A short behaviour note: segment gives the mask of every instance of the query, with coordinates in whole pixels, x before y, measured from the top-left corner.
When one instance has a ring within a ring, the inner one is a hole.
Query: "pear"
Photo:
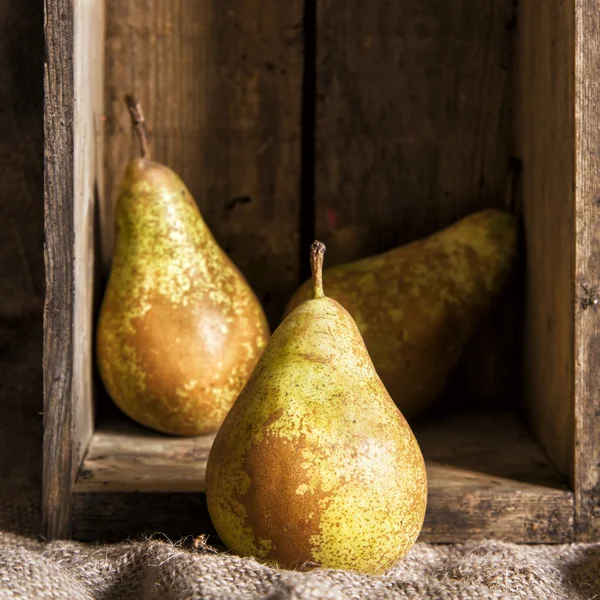
[[[427,237],[372,257],[325,269],[323,276],[328,294],[348,310],[358,326],[377,371],[388,391],[406,418],[411,422],[426,411],[441,394],[468,341],[500,293],[509,274],[517,252],[517,222],[512,213],[497,209],[486,209],[474,213]],[[285,310],[284,316],[311,296],[311,284],[308,280],[294,293]]]
[[[422,529],[427,499],[427,482],[424,460],[412,431],[378,377],[356,325],[347,311],[337,301],[324,296],[321,275],[324,245],[314,241],[311,250],[314,295],[291,312],[274,333],[248,381],[227,416],[209,453],[206,475],[206,495],[209,514],[219,537],[232,552],[291,569],[318,566],[379,574],[408,552]]]
[[[96,350],[99,373],[109,395],[121,410],[138,423],[162,432],[178,435],[196,435],[216,431],[250,374],[268,340],[269,330],[261,305],[242,275],[219,246],[202,218],[190,193],[177,174],[164,165],[151,161],[141,109],[135,98],[126,97],[142,149],[142,157],[132,159],[127,166],[115,210],[116,232],[115,250],[97,324]]]

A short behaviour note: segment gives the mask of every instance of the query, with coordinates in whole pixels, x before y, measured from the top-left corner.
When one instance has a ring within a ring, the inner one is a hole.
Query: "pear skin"
[[[179,435],[196,435],[216,431],[248,378],[267,342],[269,333],[267,322],[259,302],[242,275],[218,245],[201,216],[189,191],[179,177],[168,167],[149,160],[144,136],[141,142],[147,156],[131,160],[127,167],[115,210],[116,232],[115,250],[97,325],[96,350],[99,373],[109,395],[122,411],[139,423],[162,432]]]
[[[406,418],[410,421],[423,413],[440,395],[467,342],[502,289],[511,269],[517,250],[517,222],[511,213],[496,209],[486,209],[472,214],[428,237],[378,255],[326,269],[323,274],[324,284],[330,297],[338,301],[351,315],[357,324],[376,369],[386,388]],[[311,282],[307,281],[293,295],[285,309],[285,316],[311,296]]]
[[[416,540],[423,525],[427,495],[427,481],[424,461],[418,444],[410,428],[378,377],[357,327],[348,312],[334,300],[323,295],[320,275],[324,246],[316,241],[312,248],[314,296],[297,307],[276,329],[247,383],[228,414],[209,453],[206,476],[206,496],[210,516],[218,534],[231,551],[290,569],[317,566],[380,574],[406,554]]]

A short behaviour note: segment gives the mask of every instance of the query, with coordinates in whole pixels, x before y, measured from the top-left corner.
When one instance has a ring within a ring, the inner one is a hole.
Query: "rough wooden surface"
[[[317,4],[316,236],[327,244],[327,265],[364,257],[427,235],[475,210],[503,203],[511,145],[510,121],[513,4],[510,0],[475,2],[471,0],[405,0],[393,2],[366,2],[362,0],[322,0]],[[497,325],[487,325],[487,331],[474,341],[454,390],[454,395],[471,395],[480,405],[505,405],[517,389],[515,376],[514,299],[511,295],[505,308],[496,309]]]
[[[576,295],[575,312],[575,474],[577,539],[583,541],[598,541],[600,537],[600,382],[598,377],[600,360],[600,200],[600,0],[575,0],[575,106],[576,174],[575,197],[576,222],[575,227],[577,244],[575,274]]]
[[[123,419],[101,422],[91,441],[89,450],[74,485],[75,492],[107,491],[154,491],[159,492],[170,491],[179,492],[203,490],[206,465],[210,449],[215,435],[181,438],[162,435],[136,425],[128,420]]]
[[[160,539],[170,539],[174,541],[189,536],[188,540],[202,534],[217,536],[209,517],[204,494],[194,493],[96,493],[75,492],[73,496],[73,539],[87,541],[99,540],[108,541],[118,541],[128,538],[146,539],[151,536]]]
[[[96,185],[101,147],[99,128],[102,101],[103,3],[75,2],[47,2],[45,6],[47,57],[45,67],[45,216],[46,301],[44,319],[44,506],[47,537],[51,538],[67,536],[69,528],[71,482],[78,470],[93,429],[92,382],[92,309],[94,285]]]
[[[523,164],[522,177],[522,197],[526,243],[525,364],[525,387],[524,400],[531,424],[545,450],[561,471],[567,473],[573,482],[574,380],[573,344],[574,340],[574,210],[574,102],[573,95],[574,3],[555,0],[531,0],[519,3],[518,75],[517,118],[515,125],[519,154]]]
[[[493,536],[506,540],[534,542],[571,540],[573,531],[573,498],[563,480],[541,452],[531,436],[511,413],[492,415],[460,415],[424,422],[414,429],[426,459],[429,481],[428,511],[422,537],[430,541],[447,542]],[[78,529],[91,535],[95,527],[99,532],[113,497],[115,506],[108,521],[109,527],[117,527],[120,522],[127,523],[125,516],[132,502],[144,507],[146,494],[153,514],[143,516],[158,531],[185,531],[185,521],[179,513],[172,517],[168,496],[159,492],[173,492],[180,499],[203,491],[206,462],[213,436],[183,439],[159,435],[127,421],[112,421],[103,424],[94,435],[89,451],[74,486],[78,504]],[[97,506],[108,507],[94,515]],[[189,524],[187,534],[193,529]]]
[[[74,290],[73,265],[74,253],[73,202],[74,149],[73,142],[73,99],[74,95],[73,54],[74,17],[72,1],[60,2],[45,3],[45,28],[47,52],[44,77],[45,105],[44,133],[45,137],[45,172],[44,176],[46,293],[44,312],[44,356],[43,360],[44,406],[44,438],[43,449],[44,461],[43,500],[45,531],[50,539],[65,536],[69,530],[72,471],[71,401],[72,396],[73,346],[73,308]]]
[[[107,7],[106,198],[103,211],[104,256],[107,263],[112,247],[112,207],[127,159],[138,152],[131,135],[129,118],[122,99],[124,94],[133,90],[143,102],[149,123],[154,157],[177,171],[189,187],[218,242],[240,268],[263,303],[272,326],[278,323],[284,304],[298,282],[300,154],[300,112],[302,69],[302,2],[219,0],[172,2],[168,0],[109,0]]]
[[[571,492],[558,492],[544,488],[523,493],[502,493],[492,488],[487,490],[479,489],[470,494],[462,496],[435,489],[429,494],[429,507],[419,541],[438,543],[457,543],[481,539],[494,539],[518,543],[568,543],[573,541],[573,498]]]
[[[96,237],[100,234],[97,230],[98,192],[102,186],[102,122],[104,71],[104,3],[76,0],[74,7],[74,122],[73,191],[74,261],[74,280],[75,292],[73,318],[73,346],[72,409],[73,477],[77,473],[94,428],[93,386],[94,353],[93,346],[94,329],[93,312],[97,289],[96,275],[98,263]]]
[[[560,475],[542,453],[531,435],[511,413],[459,415],[433,421],[414,428],[426,460],[429,483],[428,509],[420,540],[433,542],[457,542],[476,539],[493,538],[523,543],[568,542],[573,540],[573,495]]]

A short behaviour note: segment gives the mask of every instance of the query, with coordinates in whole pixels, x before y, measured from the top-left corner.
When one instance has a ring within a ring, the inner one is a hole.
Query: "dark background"
[[[42,411],[41,349],[44,288],[43,173],[43,2],[23,2],[19,0],[0,0],[0,424],[0,528],[34,534],[40,533],[40,518]],[[33,499],[24,505],[14,499],[24,497]]]

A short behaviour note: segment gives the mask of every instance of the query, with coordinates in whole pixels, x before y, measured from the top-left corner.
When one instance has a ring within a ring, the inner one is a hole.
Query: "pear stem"
[[[322,274],[324,255],[326,247],[322,242],[316,240],[311,244],[310,255],[310,260],[313,285],[313,299],[316,299],[324,297]]]
[[[137,98],[132,95],[128,94],[125,97],[125,101],[129,110],[132,122],[136,132],[140,145],[142,157],[149,161],[151,157],[145,120],[141,105]]]

